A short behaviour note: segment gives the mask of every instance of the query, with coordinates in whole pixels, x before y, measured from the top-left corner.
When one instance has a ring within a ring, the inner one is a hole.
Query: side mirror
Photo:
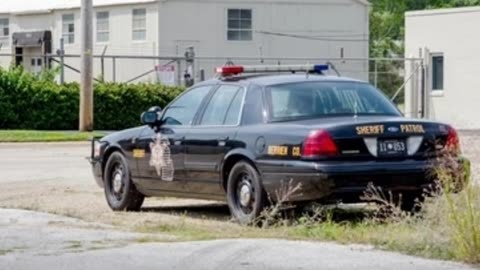
[[[142,124],[152,126],[154,126],[159,123],[158,118],[158,113],[154,111],[149,111],[142,113],[141,118],[141,120]]]

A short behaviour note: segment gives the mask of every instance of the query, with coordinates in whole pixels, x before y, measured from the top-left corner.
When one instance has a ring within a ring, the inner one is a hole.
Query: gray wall
[[[159,55],[183,54],[185,47],[194,46],[198,56],[231,58],[240,57],[270,57],[277,58],[294,57],[315,59],[340,58],[342,48],[344,58],[368,58],[368,6],[358,1],[352,0],[299,0],[295,1],[275,0],[254,1],[250,0],[205,0],[201,1],[187,0],[160,1],[159,16]],[[253,9],[253,28],[254,32],[252,41],[227,41],[227,12],[228,8],[240,8]],[[362,79],[368,79],[368,61],[351,61],[347,63],[338,63],[347,74]],[[217,65],[223,64],[226,60],[212,61],[203,60],[197,65],[209,72]],[[318,40],[296,38],[258,33],[263,31],[302,36],[317,37]],[[249,61],[242,61],[244,65]]]

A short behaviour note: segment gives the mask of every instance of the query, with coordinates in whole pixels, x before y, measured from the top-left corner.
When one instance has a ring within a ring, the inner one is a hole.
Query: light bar
[[[230,66],[225,66],[216,68],[215,72],[221,75],[226,76],[237,75],[243,73],[259,73],[280,72],[315,72],[320,73],[329,69],[329,65],[266,65],[260,66],[262,65],[256,66],[237,66],[234,65]]]

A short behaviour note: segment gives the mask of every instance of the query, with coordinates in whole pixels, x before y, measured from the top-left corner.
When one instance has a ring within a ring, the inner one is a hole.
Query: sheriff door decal
[[[157,133],[156,137],[153,143],[150,143],[151,157],[150,162],[150,166],[154,167],[157,173],[161,178],[161,180],[166,181],[173,181],[174,177],[174,168],[173,163],[171,157],[171,151],[169,146],[170,144],[168,138],[162,137],[161,133]]]

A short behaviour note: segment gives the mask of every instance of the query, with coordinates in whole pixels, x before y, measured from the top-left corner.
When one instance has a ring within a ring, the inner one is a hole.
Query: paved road
[[[277,240],[224,240],[200,242],[139,244],[138,238],[145,239],[143,235],[115,231],[111,228],[96,224],[84,224],[78,220],[38,213],[0,209],[0,269],[129,269],[312,269],[467,269],[472,269],[464,265],[424,259],[387,252],[378,251],[364,246],[345,246],[328,243],[301,242]],[[0,144],[0,186],[23,183],[33,180],[39,185],[44,181],[65,181],[78,184],[95,186],[88,164],[84,158],[88,154],[89,146],[85,143],[75,144]]]
[[[27,181],[61,180],[64,181],[81,181],[87,183],[94,183],[89,164],[85,158],[89,155],[90,148],[88,143],[54,143],[32,144],[28,143],[24,144],[0,144],[0,168],[1,174],[0,179],[0,183]]]
[[[258,239],[254,240],[246,239],[197,242],[137,244],[134,239],[146,239],[143,235],[121,232],[116,232],[102,225],[90,224],[74,219],[32,212],[0,209],[0,255],[0,269],[47,269],[51,270],[62,269],[69,270],[152,269],[177,269],[186,270],[217,269],[221,270],[268,269],[351,269],[365,270],[380,269],[462,270],[474,269],[465,265],[455,263],[423,259],[389,252],[378,251],[366,246],[346,246],[330,243]],[[93,226],[97,229],[82,229]]]

